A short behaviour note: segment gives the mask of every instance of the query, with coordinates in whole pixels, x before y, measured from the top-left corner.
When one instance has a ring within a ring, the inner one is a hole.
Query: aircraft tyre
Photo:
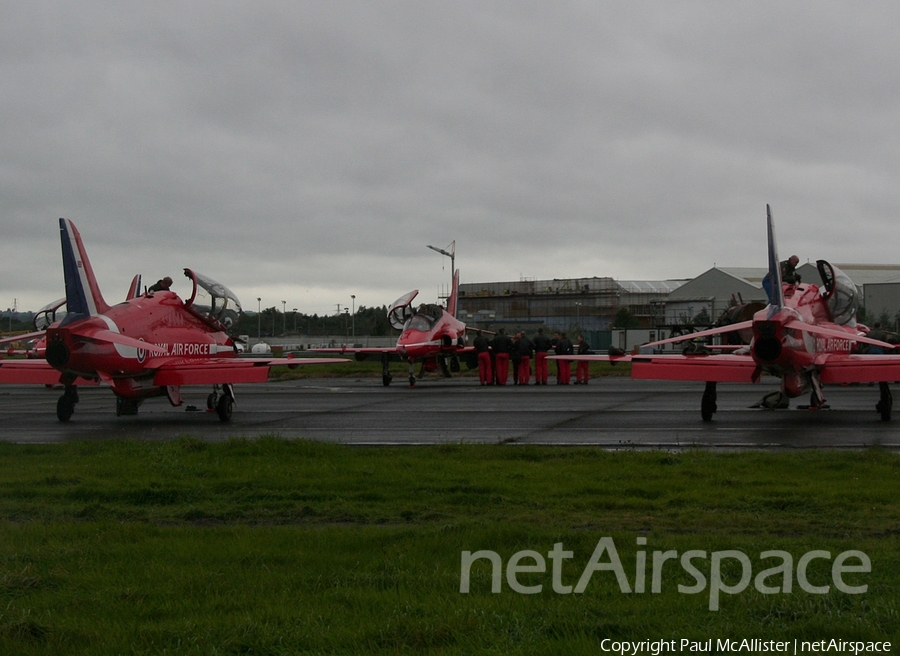
[[[207,396],[207,410],[214,410],[216,406],[217,395],[215,391]]]
[[[58,399],[57,406],[57,416],[60,422],[68,422],[74,412],[75,402],[72,398],[67,395],[63,395]]]
[[[71,417],[74,412],[75,405],[79,400],[76,387],[67,385],[64,394],[58,399],[57,406],[57,416],[60,422],[67,422]]]
[[[416,378],[415,375],[410,374],[412,375],[409,375],[409,383],[410,387],[414,387],[416,382]]]
[[[713,414],[717,411],[716,396],[716,382],[707,382],[706,385],[701,402],[701,417],[704,422],[708,422],[712,420]]]
[[[116,399],[116,416],[132,416],[138,414],[138,408],[140,404],[140,401],[118,397]]]
[[[216,411],[221,421],[225,422],[230,421],[233,411],[233,401],[228,394],[223,394],[216,405]]]
[[[392,380],[392,376],[389,374],[383,374],[382,378],[383,386],[387,387],[391,384]]]
[[[892,395],[887,383],[881,382],[879,386],[881,394],[880,400],[876,406],[876,410],[880,413],[882,421],[890,421],[892,409]]]

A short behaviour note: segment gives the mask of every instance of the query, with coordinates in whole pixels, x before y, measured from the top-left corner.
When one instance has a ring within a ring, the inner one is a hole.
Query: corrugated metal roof
[[[636,280],[624,281],[620,280],[616,282],[622,289],[628,293],[651,293],[668,294],[689,281],[686,279],[684,280],[646,281],[634,281]]]

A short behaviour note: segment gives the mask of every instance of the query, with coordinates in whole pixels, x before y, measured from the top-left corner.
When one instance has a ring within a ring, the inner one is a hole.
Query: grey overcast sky
[[[0,308],[36,309],[63,294],[57,218],[66,216],[78,225],[107,300],[121,299],[135,272],[149,284],[168,273],[186,293],[182,267],[194,268],[228,285],[249,309],[275,306],[322,314],[350,304],[380,306],[417,287],[423,300],[433,300],[450,279],[449,260],[424,247],[455,244],[463,282],[602,276],[648,280],[693,277],[713,266],[765,266],[765,205],[773,205],[781,254],[839,262],[898,263],[897,220],[900,215],[900,38],[900,4],[895,2],[545,1],[384,0],[135,2],[0,0]]]

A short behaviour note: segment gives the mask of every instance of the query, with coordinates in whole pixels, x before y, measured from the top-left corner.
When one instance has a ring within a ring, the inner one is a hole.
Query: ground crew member
[[[543,328],[539,328],[533,342],[535,354],[535,369],[536,385],[546,385],[548,377],[547,354],[553,348],[551,340],[543,332]]]
[[[557,360],[559,369],[558,368],[559,375],[558,384],[567,385],[570,383],[571,375],[571,360],[560,359],[562,360]],[[567,337],[565,332],[562,332],[556,346],[556,354],[560,356],[573,355],[574,351],[572,343]]]
[[[585,360],[578,360],[576,367],[576,379],[575,384],[580,384],[587,385],[589,380],[589,366],[590,362]],[[576,353],[579,355],[584,355],[591,354],[590,345],[585,339],[583,335],[579,334],[576,340],[577,342],[577,348]]]
[[[516,332],[512,338],[512,342],[510,352],[510,368],[512,373],[513,385],[518,385],[519,381],[518,374],[521,361],[521,356],[519,351],[518,344],[521,334],[520,332]]]
[[[523,331],[520,336],[518,343],[518,350],[520,357],[520,361],[518,369],[518,385],[529,385],[531,373],[531,360],[534,350],[532,342],[527,336],[527,334]]]
[[[171,277],[166,276],[162,279],[158,280],[155,284],[149,287],[148,292],[169,291],[173,281]]]
[[[505,386],[508,378],[510,353],[512,348],[512,342],[510,338],[506,333],[504,328],[501,328],[491,342],[491,348],[495,357],[495,384]]]
[[[493,385],[493,374],[491,360],[490,343],[479,329],[477,335],[473,343],[477,356],[480,384],[483,385]]]

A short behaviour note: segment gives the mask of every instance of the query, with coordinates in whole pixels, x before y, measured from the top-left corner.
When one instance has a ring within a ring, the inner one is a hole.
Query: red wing
[[[23,341],[30,341],[45,336],[45,331],[38,331],[30,333],[12,336],[0,339],[0,344],[13,343]]]
[[[743,322],[731,324],[724,326],[686,334],[641,345],[641,348],[658,346],[678,342],[704,338],[709,336],[722,334],[744,330],[753,326],[753,321],[749,320]]]
[[[60,384],[60,372],[41,359],[24,360],[16,359],[0,359],[0,384],[24,384],[55,385]],[[80,385],[96,385],[96,382],[78,378],[75,384]]]
[[[267,382],[271,366],[284,365],[291,367],[314,364],[330,364],[348,362],[346,358],[212,358],[204,360],[177,358],[153,358],[147,362],[147,369],[156,371],[153,382],[155,386],[183,385],[256,383]]]
[[[679,380],[713,382],[743,382],[750,383],[757,366],[752,357],[729,354],[719,355],[636,355],[631,358],[632,366],[631,377],[637,379]]]
[[[900,381],[900,355],[829,354],[823,356],[816,361],[821,366],[820,377],[822,383],[839,384],[852,383],[889,382]]]
[[[401,357],[397,351],[396,347],[381,347],[383,348],[368,347],[362,348],[343,347],[339,348],[329,348],[309,349],[304,352],[311,353],[318,353],[340,355],[346,355],[352,357],[357,361],[380,361],[386,354],[391,361],[406,361],[406,357]]]
[[[616,355],[600,354],[578,355],[573,354],[564,356],[558,355],[549,355],[546,359],[553,360],[560,360],[562,359],[574,361],[593,361],[610,362],[614,364],[620,362],[631,362],[633,356],[630,354]]]

